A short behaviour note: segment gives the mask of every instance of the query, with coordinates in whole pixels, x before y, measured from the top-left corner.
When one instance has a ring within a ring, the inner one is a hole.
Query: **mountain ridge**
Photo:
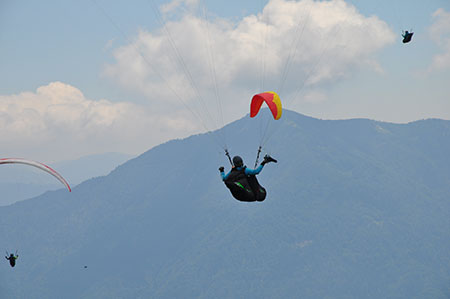
[[[7,247],[19,248],[21,256],[14,271],[0,266],[0,290],[19,298],[58,298],[62,297],[81,298],[113,297],[122,298],[224,297],[267,298],[279,297],[336,298],[424,297],[445,298],[449,295],[450,263],[448,259],[450,217],[450,163],[446,154],[450,149],[450,139],[438,138],[449,134],[450,122],[397,125],[367,120],[323,121],[287,111],[279,122],[270,125],[273,133],[268,149],[280,163],[266,165],[258,180],[268,191],[267,200],[261,203],[241,203],[233,199],[222,182],[217,169],[222,164],[229,168],[227,159],[208,133],[170,141],[153,148],[119,166],[108,175],[87,180],[75,187],[72,194],[58,190],[0,209],[0,239],[8,241]],[[239,153],[251,167],[259,141],[259,121],[245,117],[222,128],[233,154]]]
[[[61,187],[60,183],[50,176],[42,173],[41,171],[31,167],[23,165],[4,165],[0,170],[0,189],[3,196],[0,200],[0,206],[11,204],[17,201],[32,198],[49,190],[57,190]],[[117,166],[132,157],[122,153],[110,153],[99,154],[84,156],[74,160],[67,160],[48,164],[65,178],[71,186],[75,186],[86,179],[107,174]]]

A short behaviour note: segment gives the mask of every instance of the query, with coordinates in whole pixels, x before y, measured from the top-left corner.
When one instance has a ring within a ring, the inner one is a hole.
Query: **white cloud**
[[[312,90],[304,94],[303,98],[302,96],[302,101],[309,103],[314,103],[323,102],[327,100],[327,95],[322,92],[316,90]]]
[[[36,92],[25,92],[15,95],[0,95],[0,138],[2,142],[2,156],[20,156],[53,161],[101,152],[112,151],[132,153],[138,153],[169,139],[188,134],[198,130],[193,124],[189,117],[182,113],[162,116],[155,110],[146,107],[124,102],[113,102],[103,99],[97,101],[86,98],[80,90],[70,85],[59,82],[55,82],[39,87]]]
[[[115,41],[115,39],[112,39],[108,41],[103,48],[104,53],[105,52],[111,49],[112,48]]]
[[[170,2],[162,5],[161,5],[160,9],[163,14],[167,14],[176,10],[181,7],[182,8],[186,9],[187,8],[193,8],[197,6],[198,4],[198,0],[174,0]]]
[[[117,49],[113,52],[116,62],[105,67],[105,74],[113,78],[127,88],[146,94],[152,102],[166,103],[171,102],[179,104],[180,109],[184,109],[172,92],[171,88],[195,111],[201,111],[202,104],[199,98],[203,99],[212,110],[217,107],[214,100],[213,65],[217,76],[219,92],[227,116],[231,119],[241,116],[248,110],[248,103],[253,93],[263,90],[278,90],[283,98],[290,98],[303,84],[316,87],[349,76],[355,68],[369,68],[379,72],[383,71],[374,59],[373,54],[394,41],[395,36],[386,23],[374,16],[366,17],[360,14],[355,7],[342,0],[324,1],[303,0],[299,1],[271,0],[259,14],[248,16],[236,22],[227,19],[211,18],[206,19],[187,11],[177,20],[168,21],[165,25],[170,35],[163,28],[151,32],[140,31],[131,44]],[[176,0],[171,3],[170,11],[182,2]],[[283,74],[287,69],[288,74],[283,81]],[[200,90],[200,98],[197,94],[196,89]],[[217,119],[217,115],[213,113],[212,118]],[[176,51],[172,46],[173,42],[176,46]],[[194,85],[189,78],[193,78]]]
[[[439,47],[441,51],[441,53],[434,56],[433,59],[432,64],[429,70],[438,70],[443,69],[450,68],[450,13],[441,8],[440,8],[433,13],[433,19],[434,21],[429,30],[430,35],[431,37]]]

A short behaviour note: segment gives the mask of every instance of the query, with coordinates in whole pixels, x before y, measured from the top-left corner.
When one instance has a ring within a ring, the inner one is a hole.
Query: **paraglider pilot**
[[[406,43],[410,42],[414,33],[413,32],[405,31],[402,35],[403,39],[404,40],[401,42]]]
[[[230,190],[234,198],[240,201],[251,202],[264,200],[266,196],[266,190],[261,186],[259,184],[255,176],[261,172],[265,164],[278,161],[267,155],[266,155],[260,165],[255,169],[250,169],[245,166],[241,157],[237,156],[233,157],[233,166],[229,173],[225,174],[223,166],[219,168],[223,181]]]
[[[4,257],[8,260],[9,260],[10,266],[13,267],[14,267],[16,263],[16,260],[18,257],[17,253],[15,256],[12,252],[9,257],[7,256]]]

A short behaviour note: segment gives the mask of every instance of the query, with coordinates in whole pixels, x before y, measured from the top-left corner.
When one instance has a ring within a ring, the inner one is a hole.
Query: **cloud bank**
[[[124,46],[114,49],[109,42],[104,51],[112,51],[114,62],[105,66],[103,73],[126,89],[146,96],[148,104],[133,104],[127,101],[113,102],[105,99],[95,100],[87,97],[76,87],[60,82],[53,82],[36,90],[12,95],[0,95],[0,132],[2,156],[20,156],[38,160],[53,161],[107,151],[138,153],[167,140],[206,130],[213,130],[248,113],[250,99],[254,93],[269,90],[278,91],[287,107],[296,100],[314,104],[329,100],[320,88],[351,75],[356,69],[365,68],[381,71],[373,55],[394,41],[395,36],[386,23],[374,16],[364,16],[353,6],[342,0],[322,1],[304,0],[300,1],[270,0],[260,13],[237,20],[223,19],[206,12],[197,0],[175,0],[160,9],[166,21],[159,28],[152,31],[142,29]]]
[[[101,152],[113,151],[131,153],[138,153],[147,149],[151,146],[181,134],[196,129],[186,119],[185,115],[160,116],[147,107],[137,105],[125,102],[113,102],[103,99],[97,101],[86,98],[80,90],[70,85],[60,82],[53,82],[47,85],[39,87],[35,92],[25,92],[15,95],[0,95],[0,138],[2,142],[2,156],[26,157],[53,161]]]
[[[439,70],[446,69],[450,68],[450,13],[441,8],[440,8],[434,12],[432,16],[433,18],[433,23],[429,30],[430,35],[434,42],[440,47],[441,53],[434,56],[430,70]]]
[[[104,73],[129,89],[145,94],[149,100],[159,105],[170,102],[177,103],[180,110],[187,106],[205,116],[209,107],[210,119],[218,119],[218,114],[223,109],[230,120],[246,114],[252,94],[264,90],[277,90],[286,103],[302,99],[301,90],[305,87],[317,88],[349,76],[357,68],[369,68],[375,71],[382,71],[374,58],[374,53],[394,42],[395,36],[386,23],[374,16],[367,17],[359,13],[355,7],[341,0],[325,1],[304,0],[300,1],[270,0],[260,14],[247,16],[237,22],[208,15],[195,15],[192,10],[184,10],[182,15],[176,19],[166,21],[162,29],[151,31],[141,30],[130,44],[113,51],[115,63],[106,66]],[[183,1],[174,1],[162,10],[173,12]],[[214,102],[216,86],[222,107]],[[315,102],[310,93],[307,102]],[[211,128],[222,125],[212,123]]]

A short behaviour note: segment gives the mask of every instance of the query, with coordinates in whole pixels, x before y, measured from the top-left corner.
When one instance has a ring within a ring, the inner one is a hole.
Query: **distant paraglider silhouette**
[[[409,43],[411,40],[414,33],[415,32],[410,32],[406,30],[402,33],[403,41],[401,42],[405,43]]]
[[[9,251],[6,251],[6,255],[5,257],[9,262],[11,267],[15,267],[16,261],[18,258],[18,257],[17,250],[15,254],[11,253],[10,255],[8,252]]]

